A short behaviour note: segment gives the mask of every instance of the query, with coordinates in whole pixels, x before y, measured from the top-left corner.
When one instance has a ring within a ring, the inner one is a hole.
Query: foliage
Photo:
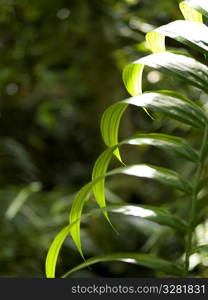
[[[199,51],[206,56],[207,52],[207,28],[202,22],[202,14],[206,15],[208,11],[207,4],[203,1],[190,0],[180,3],[181,10],[186,20],[174,22],[156,29],[151,33],[147,33],[147,41],[150,48],[154,53],[135,61],[124,68],[123,75],[124,84],[132,97],[113,104],[104,112],[101,123],[101,132],[108,149],[101,154],[95,163],[92,174],[92,180],[81,189],[74,198],[70,212],[69,223],[55,238],[49,250],[46,261],[46,277],[55,277],[55,267],[60,248],[66,237],[70,233],[82,257],[84,258],[80,236],[80,222],[82,218],[82,212],[86,201],[90,199],[92,190],[96,201],[108,222],[114,229],[113,218],[109,217],[110,207],[106,204],[104,187],[106,177],[121,174],[152,179],[167,187],[174,190],[174,197],[173,204],[169,206],[166,212],[157,213],[158,207],[153,206],[145,211],[143,206],[138,206],[141,213],[137,214],[137,208],[130,204],[120,203],[123,207],[118,211],[126,216],[130,205],[133,217],[145,218],[152,215],[151,222],[171,228],[176,235],[182,233],[184,240],[182,250],[175,254],[175,260],[163,259],[150,253],[111,253],[91,258],[66,273],[63,277],[92,264],[99,262],[117,260],[151,268],[163,275],[176,276],[186,276],[193,275],[191,261],[196,255],[201,262],[199,247],[208,247],[197,242],[196,228],[206,221],[206,214],[203,213],[206,206],[204,198],[206,198],[206,160],[208,148],[208,132],[206,104],[203,100],[207,93],[207,80],[208,68],[203,62],[203,58],[195,59],[192,55],[180,52],[166,51],[164,42],[165,36],[175,39],[193,49]],[[173,135],[155,134],[140,134],[122,142],[118,143],[118,133],[121,117],[129,105],[143,108],[153,119],[170,118],[175,125],[187,131],[195,131],[198,137],[197,146],[189,144],[186,140]],[[171,169],[149,164],[128,164],[120,153],[120,148],[123,144],[136,146],[147,145],[155,146],[167,151],[171,151],[176,154],[181,164],[187,164],[189,171],[185,174]],[[142,73],[145,66],[152,67],[166,76],[171,76],[200,90],[200,100],[195,99],[191,100],[172,90],[164,90],[142,93]],[[113,154],[123,166],[107,172],[108,166]],[[173,206],[180,201],[180,206],[173,211]],[[164,217],[167,212],[168,218]]]
[[[97,157],[104,149],[99,127],[99,121],[103,112],[114,100],[127,98],[127,93],[123,87],[121,72],[128,63],[150,53],[150,49],[144,41],[145,34],[159,26],[181,18],[176,0],[84,0],[59,1],[21,0],[2,0],[0,4],[0,52],[1,56],[0,89],[0,199],[1,203],[0,236],[0,277],[45,277],[44,267],[46,254],[54,237],[68,222],[68,211],[71,207],[75,192],[86,182],[90,180],[92,167]],[[108,178],[105,184],[105,197],[109,208],[98,210],[94,197],[90,197],[83,211],[86,217],[82,217],[82,225],[80,229],[83,253],[86,259],[113,253],[150,253],[155,257],[162,257],[166,261],[176,261],[184,251],[184,231],[187,225],[185,217],[188,209],[188,198],[177,192],[154,181],[123,175],[115,175]],[[173,169],[182,177],[190,179],[194,173],[194,164],[186,158],[195,156],[183,142],[187,139],[195,150],[199,148],[199,131],[165,117],[161,118],[158,113],[148,109],[149,114],[155,119],[152,123],[145,111],[129,105],[122,117],[119,132],[119,141],[126,140],[120,146],[121,158],[126,165],[139,164],[159,165],[167,169]],[[92,277],[160,277],[162,272],[142,266],[124,263],[118,260],[112,263],[104,262],[77,271],[73,276]],[[205,95],[196,88],[179,79],[170,77],[145,66],[142,85],[144,91],[170,89],[186,94],[190,100],[200,99],[201,103],[205,103]],[[57,277],[78,265],[82,260],[71,238],[67,238],[62,247],[56,268]],[[192,275],[207,277],[206,264],[206,248],[200,246],[192,258]],[[205,208],[198,216],[198,224],[195,234],[198,245],[206,244],[207,222],[203,222],[208,214]],[[203,63],[204,59],[199,52],[173,39],[167,38],[166,42],[172,50],[191,54]],[[156,135],[148,137],[149,145],[143,139],[143,133],[156,132],[164,139],[155,146]],[[108,211],[109,218],[118,235],[112,229],[101,214],[102,210]],[[171,139],[175,146],[171,147],[166,139],[167,135],[180,136],[183,140]],[[205,207],[206,197],[202,194],[198,207]],[[134,146],[128,145],[128,139],[133,136],[137,136]],[[122,165],[114,158],[111,162],[111,166],[116,168]],[[181,142],[187,150],[181,151],[179,146]],[[139,217],[145,210],[146,214],[144,218]],[[170,226],[163,226],[168,220]],[[179,153],[184,162],[175,154]],[[169,218],[169,214],[174,215],[174,219]],[[125,208],[125,214],[119,211]]]

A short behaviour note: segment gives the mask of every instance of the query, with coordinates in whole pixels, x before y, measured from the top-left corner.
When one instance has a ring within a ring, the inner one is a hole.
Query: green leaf
[[[192,7],[190,5],[189,1],[184,1],[179,4],[179,7],[185,19],[188,21],[198,22],[203,23],[203,19],[201,13],[200,13],[197,11]]]
[[[70,212],[69,220],[69,224],[71,225],[75,223],[75,225],[71,227],[70,233],[71,233],[72,238],[75,243],[78,250],[83,259],[85,259],[84,258],[81,246],[80,231],[80,221],[84,204],[91,191],[92,187],[92,182],[88,183],[84,186],[81,189],[76,195],[74,200],[73,201],[72,206]]]
[[[84,204],[91,190],[100,180],[102,181],[105,177],[113,175],[124,174],[137,177],[153,179],[160,183],[164,184],[163,185],[177,189],[187,194],[191,194],[192,189],[191,185],[187,181],[180,177],[178,173],[174,171],[168,169],[150,165],[140,164],[142,165],[135,165],[118,168],[111,171],[105,174],[105,176],[100,177],[91,182],[87,184],[78,192],[73,201],[72,206],[70,212],[70,216],[69,220],[70,224],[76,223],[71,229],[71,234],[74,241],[80,254],[84,258],[82,251],[81,245],[80,234],[80,221],[76,221],[81,219],[81,217]],[[99,196],[104,192],[97,189],[94,192]],[[100,207],[105,207],[105,197],[103,202],[99,202]],[[109,220],[106,211],[104,216]],[[103,200],[104,199],[99,197],[99,201]],[[108,152],[103,153],[109,153]]]
[[[128,106],[128,104],[121,104],[116,106],[116,110],[114,109],[114,105],[112,105],[108,108],[107,109],[103,115],[101,121],[101,133],[104,141],[107,146],[110,147],[115,145],[118,144],[118,134],[120,121],[122,116],[124,112]],[[120,154],[118,149],[116,147],[113,154],[122,162]],[[111,126],[108,125],[111,124]]]
[[[126,69],[125,67],[125,71],[123,74],[123,79],[125,86],[127,90],[131,96],[136,96],[140,94],[142,94],[142,76],[144,65],[139,63],[134,66],[131,64],[127,65]]]
[[[107,211],[113,213],[117,213],[130,216],[139,217],[153,222],[162,225],[168,226],[179,231],[183,233],[187,230],[188,226],[187,222],[184,221],[184,220],[177,216],[175,216],[171,214],[167,210],[160,207],[151,206],[147,205],[142,205],[122,204],[119,204],[115,205],[109,205],[107,206],[105,211]]]
[[[111,108],[110,106],[107,110],[108,112],[106,116],[103,115],[101,121],[101,132],[104,141],[107,146],[110,147],[115,145],[118,144],[118,132],[119,128],[120,120],[128,105],[121,105],[121,106],[117,108],[116,113],[115,111],[111,112]],[[132,68],[130,64],[127,70],[126,68],[126,74],[131,74],[131,76],[127,76],[123,77],[124,82],[127,89],[127,90],[131,96],[135,96],[141,94],[142,94],[142,76],[144,65],[137,64],[139,65],[135,66]],[[103,118],[106,118],[114,124],[114,128],[104,128],[103,123]],[[119,160],[121,163],[122,161],[119,150],[115,148],[114,154]],[[104,132],[105,134],[102,133]]]
[[[87,267],[96,263],[112,261],[117,261],[135,264],[141,266],[146,267],[172,275],[181,275],[182,273],[181,267],[178,265],[165,260],[148,254],[132,253],[115,253],[113,254],[105,255],[91,258],[87,260],[83,263],[77,266],[69,271],[63,276],[62,275],[63,278],[67,277],[73,273]]]
[[[143,64],[137,64],[137,66],[132,66],[130,63],[126,68],[126,70],[125,75],[123,72],[123,79],[125,86],[127,90],[131,96],[136,96],[142,94],[142,77],[144,66]],[[110,147],[118,143],[118,130],[116,126],[115,137],[113,140],[107,141]],[[115,154],[120,161],[121,161],[121,159],[118,150],[119,149],[115,150]],[[121,118],[126,108],[121,109],[121,113],[120,111],[119,117]],[[152,118],[151,116],[146,109],[144,109],[147,114]],[[101,121],[101,127],[102,125],[102,119]],[[116,119],[118,119],[117,116]]]
[[[9,220],[13,219],[16,215],[21,209],[25,202],[29,197],[32,194],[39,191],[41,187],[40,183],[36,182],[34,182],[27,186],[22,189],[21,190],[13,200],[11,204],[9,206],[5,214],[6,218],[10,219]]]
[[[47,254],[46,262],[45,266],[46,270],[46,278],[54,278],[55,274],[56,266],[59,253],[62,246],[69,233],[71,233],[72,229],[78,223],[80,227],[80,221],[85,218],[94,215],[98,213],[108,212],[132,216],[142,218],[156,223],[161,225],[165,225],[182,232],[186,231],[188,226],[186,222],[180,218],[176,216],[170,214],[167,210],[160,208],[152,206],[142,205],[130,205],[123,203],[125,204],[112,205],[108,206],[104,209],[93,209],[89,214],[84,214],[78,219],[69,225],[65,227],[57,234],[52,243]]]
[[[154,54],[155,53],[161,52],[166,50],[165,45],[165,35],[160,33],[160,32],[153,31],[146,34],[146,41],[148,46]]]
[[[120,122],[120,112],[125,110],[129,103],[130,104],[139,107],[145,107],[149,108],[154,111],[181,122],[199,129],[204,129],[207,119],[205,115],[201,109],[197,105],[181,96],[176,93],[168,91],[161,91],[157,92],[150,92],[115,103],[108,108],[104,113],[102,119],[101,126],[101,130],[103,138],[105,142],[108,147],[114,146],[112,141],[117,142],[116,133],[117,135]],[[115,116],[112,118],[111,116]]]
[[[206,117],[202,110],[198,106],[193,103],[186,102],[184,99],[180,98],[174,94],[159,92],[149,92],[141,95],[130,98],[118,103],[130,104],[139,107],[145,107],[149,108],[155,112],[161,113],[166,117],[179,121],[183,123],[199,129],[204,129],[206,121]]]
[[[158,33],[169,37],[175,39],[180,42],[203,53],[207,54],[208,50],[208,27],[206,26],[202,23],[192,22],[179,20],[160,27],[154,31]],[[155,44],[161,42],[156,40]]]
[[[192,188],[190,184],[185,180],[181,178],[177,172],[168,169],[146,164],[141,164],[139,165],[134,165],[118,168],[111,171],[107,173],[107,176],[111,175],[124,174],[137,177],[144,178],[153,179],[166,186],[171,187],[175,189],[177,189],[187,194],[189,194],[192,192]]]
[[[56,265],[59,253],[62,245],[70,231],[71,226],[69,225],[65,227],[57,234],[52,243],[47,254],[45,267],[46,271],[46,277],[49,278],[53,278],[55,277],[55,273]]]
[[[188,0],[181,3],[186,4],[189,6],[193,8],[205,16],[208,17],[208,2],[205,0]]]
[[[97,202],[100,207],[106,207],[104,189],[106,172],[109,164],[114,152],[114,149],[123,145],[136,145],[134,146],[149,145],[154,146],[165,150],[169,152],[170,151],[174,152],[189,160],[194,162],[198,161],[199,157],[195,150],[189,145],[187,143],[184,139],[173,136],[162,134],[151,134],[138,134],[129,139],[126,140],[120,143],[116,146],[109,148],[102,153],[97,159],[93,168],[92,177],[93,183],[97,178],[104,177],[93,185],[93,192],[95,196]],[[107,217],[107,212],[105,216]]]
[[[171,151],[176,153],[184,158],[194,162],[197,162],[199,158],[199,154],[182,138],[170,135],[158,133],[146,133],[144,134],[137,134],[132,137],[133,138],[127,139],[127,140],[120,143],[120,145],[126,144],[135,145],[148,145],[158,147],[168,152]]]
[[[140,59],[125,67],[123,73],[124,83],[128,82],[128,80],[132,80],[137,81],[141,80],[142,75],[137,72],[137,77],[135,71],[134,73],[134,68],[137,68],[137,65],[145,65],[153,68],[165,74],[174,77],[172,78],[177,78],[202,90],[208,93],[207,80],[208,82],[208,68],[207,66],[188,56],[171,53],[166,51],[167,52],[162,52],[154,54],[149,55]]]

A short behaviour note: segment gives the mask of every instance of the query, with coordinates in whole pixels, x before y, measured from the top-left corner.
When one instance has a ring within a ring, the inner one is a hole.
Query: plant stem
[[[185,262],[185,275],[187,276],[189,272],[189,261],[191,253],[192,247],[192,242],[193,232],[195,228],[196,224],[197,202],[198,190],[198,186],[202,175],[203,169],[204,157],[204,153],[207,145],[208,135],[208,124],[206,124],[206,125],[201,146],[199,154],[199,160],[197,164],[197,167],[195,180],[193,188],[193,192],[192,196],[191,207],[190,217],[188,230],[187,235],[186,247]]]

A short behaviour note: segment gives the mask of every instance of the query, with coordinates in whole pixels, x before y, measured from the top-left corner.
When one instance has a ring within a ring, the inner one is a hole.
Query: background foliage
[[[2,0],[0,4],[0,68],[0,107],[1,111],[0,126],[0,187],[1,214],[0,223],[0,276],[25,277],[44,277],[44,264],[47,251],[54,236],[67,222],[69,209],[75,192],[90,179],[93,164],[104,147],[99,130],[99,124],[102,113],[113,102],[126,97],[121,77],[121,71],[128,62],[150,53],[144,42],[145,33],[156,27],[182,17],[178,7],[178,1],[172,0],[106,0],[36,1]],[[181,252],[183,247],[183,235],[173,235],[168,229],[146,220],[140,220],[135,218],[114,216],[113,221],[120,234],[116,235],[102,216],[93,216],[86,221],[82,229],[83,251],[87,257],[120,251],[139,252],[150,251],[171,260]],[[138,204],[171,205],[173,211],[181,205],[181,200],[173,204],[171,191],[161,188],[158,184],[131,178],[117,177],[110,180],[107,186],[107,199],[114,204],[122,200]],[[195,141],[195,134],[180,128],[169,121],[163,122],[159,119],[153,124],[143,111],[129,109],[122,122],[121,139],[133,134],[153,131],[186,136]],[[77,276],[131,277],[160,276],[158,272],[116,262],[111,264],[94,265],[91,271],[87,270],[77,272]],[[134,161],[160,164],[184,172],[189,172],[189,165],[183,165],[172,155],[164,157],[162,152],[145,146],[139,151],[132,149],[124,149],[124,155],[129,164]],[[156,71],[148,70],[144,74],[143,90],[172,89],[185,92],[192,99],[199,96],[199,91],[172,78],[166,78]],[[57,270],[62,274],[82,261],[72,242],[69,238],[63,248]],[[167,39],[168,44],[173,49],[187,51],[179,43]],[[199,276],[206,276],[204,269],[199,267],[196,271]],[[91,207],[96,206],[92,200]]]

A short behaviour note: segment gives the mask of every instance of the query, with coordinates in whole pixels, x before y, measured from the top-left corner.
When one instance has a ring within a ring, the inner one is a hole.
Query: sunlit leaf
[[[154,179],[156,181],[163,184],[163,185],[177,189],[183,192],[188,194],[191,193],[192,189],[191,185],[185,180],[181,178],[177,172],[168,169],[146,164],[142,164],[138,165],[135,165],[118,168],[111,171],[107,173],[107,176],[112,175],[120,174],[124,174],[137,177],[144,178]]]
[[[128,99],[123,101],[118,102],[110,106],[104,113],[102,119],[101,128],[102,136],[108,147],[113,146],[106,141],[116,140],[115,135],[118,131],[119,126],[120,122],[120,112],[123,111],[122,108],[125,110],[127,105],[130,104],[139,107],[146,107],[156,112],[158,112],[166,116],[194,127],[203,129],[207,121],[205,114],[203,112],[198,106],[179,95],[177,93],[165,91],[161,91],[159,92],[145,93],[141,95],[134,97]],[[111,117],[113,114],[114,118]]]
[[[188,101],[184,98],[180,97],[178,94],[172,93],[168,91],[161,91],[157,92],[148,92],[141,95],[130,98],[117,103],[127,103],[139,107],[145,107],[149,108],[154,111],[162,114],[165,116],[196,128],[204,129],[207,120],[206,116],[200,108],[192,102]]]
[[[96,161],[93,168],[92,177],[93,183],[97,178],[104,177],[93,185],[93,191],[98,204],[101,207],[106,207],[104,189],[106,172],[110,161],[113,155],[114,150],[118,145],[119,149],[122,145],[134,145],[138,146],[145,145],[149,145],[161,148],[169,152],[171,151],[176,153],[189,160],[194,162],[198,161],[199,157],[195,150],[186,143],[186,141],[181,138],[163,134],[138,134],[129,139],[124,141],[120,143],[116,146],[109,148],[100,155]]]
[[[83,208],[86,200],[91,191],[92,185],[92,183],[91,182],[80,188],[82,189],[78,192],[73,201],[73,203],[70,211],[69,222],[70,225],[74,224],[75,221],[77,223],[72,227],[71,228],[70,232],[78,250],[81,256],[84,258],[81,246],[80,231],[80,220],[82,213]]]
[[[207,83],[208,79],[208,67],[192,58],[184,55],[176,54],[168,52],[161,52],[159,53],[153,54],[140,59],[128,65],[124,68],[123,75],[123,80],[126,87],[130,94],[132,95],[136,94],[135,86],[141,86],[142,77],[143,69],[144,65],[154,68],[165,74],[184,81],[185,82],[203,90],[208,93]],[[123,105],[119,105],[119,109],[115,103],[115,107],[111,106],[103,115],[101,125],[101,129],[102,135],[107,146],[115,145],[118,141],[118,130],[121,117],[127,107]],[[111,123],[110,113],[115,116],[116,122]],[[115,128],[112,138],[110,127],[111,129],[112,124],[115,124]],[[194,127],[199,127],[195,122]],[[138,106],[143,106],[138,104]],[[112,109],[114,112],[113,114]],[[118,119],[117,114],[119,117]]]
[[[67,277],[73,273],[87,267],[96,263],[102,262],[117,261],[135,264],[141,266],[146,267],[163,272],[166,274],[175,275],[181,275],[182,273],[180,266],[175,263],[172,263],[163,259],[147,254],[133,253],[115,253],[113,254],[105,255],[91,258],[87,260],[83,263],[79,265],[72,269],[63,276],[61,277]]]
[[[185,19],[189,21],[198,22],[202,23],[203,21],[202,15],[192,7],[190,6],[189,1],[184,1],[179,4],[180,9]]]
[[[118,144],[118,133],[120,120],[128,105],[120,105],[116,111],[110,111],[113,109],[110,107],[107,109],[108,111],[107,115],[103,115],[101,121],[101,131],[104,141],[108,147],[114,146],[114,145]],[[142,93],[142,74],[144,66],[139,64],[135,67],[135,65],[133,69],[131,65],[128,66],[130,67],[126,69],[126,74],[131,74],[131,76],[125,76],[123,79],[125,83],[127,90],[131,96],[133,96],[138,95]],[[110,129],[107,125],[105,129],[105,126],[107,123],[105,119],[105,124],[103,125],[104,118],[106,118],[114,125]],[[114,152],[115,156],[121,161],[121,157],[118,149],[115,149]]]
[[[166,186],[182,191],[183,193],[190,194],[192,190],[191,185],[187,181],[180,177],[178,173],[174,171],[168,169],[150,165],[141,164],[139,165],[133,165],[114,169],[103,176],[95,179],[95,180],[87,184],[78,192],[73,201],[72,206],[70,212],[70,216],[69,220],[70,224],[76,223],[71,229],[71,234],[74,241],[81,256],[83,256],[81,245],[80,232],[80,221],[76,222],[78,220],[80,220],[85,202],[92,188],[101,180],[108,176],[121,174],[133,176],[143,178],[153,179],[158,182]],[[98,204],[102,207],[105,207],[105,198],[104,201]],[[100,197],[100,192],[102,193],[102,190],[99,192],[96,188],[96,192]],[[108,218],[107,212],[105,215]],[[103,198],[100,199],[103,200]]]
[[[117,111],[116,109],[115,111],[113,106],[111,106],[107,109],[105,114],[103,114],[101,121],[101,131],[103,139],[105,143],[108,147],[114,146],[114,145],[118,144],[118,134],[120,121],[122,116],[124,112],[128,106],[128,104],[122,104],[117,106]],[[114,153],[117,158],[121,161],[121,157],[118,149],[116,148],[115,147]],[[111,126],[108,125],[111,124]]]
[[[104,128],[103,125],[103,117],[105,116],[102,116],[101,123],[101,131],[104,141],[108,147],[114,146],[114,145],[118,144],[118,136],[119,126],[120,120],[128,105],[121,105],[117,110],[112,113],[111,111],[111,107],[108,108],[108,113],[106,117],[114,124],[114,128]],[[124,82],[128,92],[132,96],[138,95],[142,93],[142,74],[144,66],[139,64],[135,67],[135,65],[133,69],[131,65],[130,64],[126,70],[126,74],[131,73],[131,76],[127,76],[123,77]],[[114,152],[115,156],[122,162],[122,160],[120,154],[119,149],[115,149]],[[105,124],[107,124],[106,121]],[[105,132],[105,134],[102,133]],[[106,133],[109,132],[109,134]]]
[[[156,53],[161,52],[166,50],[165,43],[165,35],[160,33],[160,32],[153,31],[146,34],[146,41],[149,47],[153,53]]]
[[[188,0],[181,2],[184,3],[193,8],[203,15],[207,17],[208,17],[208,4],[207,0]]]
[[[187,230],[187,224],[185,221],[178,217],[170,214],[167,210],[157,207],[141,205],[118,204],[116,205],[110,205],[103,209],[93,209],[89,214],[84,214],[78,219],[69,225],[65,227],[57,234],[52,243],[47,254],[45,269],[46,269],[46,278],[55,278],[55,273],[57,261],[61,248],[64,242],[67,237],[71,232],[73,227],[80,223],[81,219],[94,215],[98,213],[109,212],[118,214],[131,216],[138,217],[144,219],[149,220],[158,224],[168,226],[179,231],[183,232]]]
[[[45,267],[46,271],[46,277],[49,278],[53,278],[55,277],[55,273],[56,265],[59,253],[62,245],[66,238],[70,232],[70,230],[71,226],[69,225],[65,227],[56,235],[50,247],[47,255]]]
[[[185,232],[188,228],[188,224],[184,220],[177,216],[170,214],[167,210],[160,207],[158,207],[146,205],[118,204],[116,205],[109,205],[106,207],[106,211],[113,213],[118,213],[124,215],[138,217],[151,221],[158,224],[168,226],[181,232]]]
[[[191,253],[198,253],[204,255],[202,254],[208,255],[208,244],[204,244],[206,245],[202,245],[196,248],[192,249]]]
[[[127,79],[123,82],[127,82],[129,76],[131,79],[131,74],[135,74],[133,77],[136,82],[142,78],[140,73],[137,78],[133,68],[137,68],[137,66],[142,64],[156,69],[165,74],[181,80],[188,84],[190,84],[208,93],[207,81],[208,79],[208,68],[207,66],[188,56],[171,53],[166,51],[167,52],[162,52],[154,54],[149,55],[138,60],[133,62],[130,68],[129,64],[124,70],[123,77]]]
[[[208,49],[208,27],[201,23],[194,22],[184,21],[179,20],[160,27],[155,30],[156,32],[177,40],[182,43],[191,47],[203,53],[207,53]]]

